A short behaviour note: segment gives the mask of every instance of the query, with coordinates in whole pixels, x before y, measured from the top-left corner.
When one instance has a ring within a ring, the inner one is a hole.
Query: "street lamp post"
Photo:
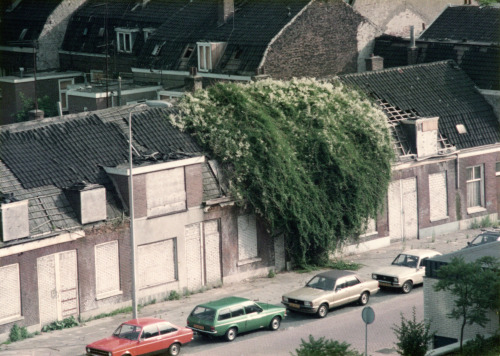
[[[129,135],[129,177],[128,181],[129,189],[129,203],[130,225],[131,260],[132,278],[132,309],[133,319],[137,319],[137,307],[136,284],[136,262],[135,253],[136,247],[135,247],[134,224],[134,206],[133,175],[132,132],[132,114],[135,109],[139,107],[140,104],[132,108],[129,113],[128,123]],[[170,103],[157,100],[147,101],[144,103],[149,107],[172,107]]]

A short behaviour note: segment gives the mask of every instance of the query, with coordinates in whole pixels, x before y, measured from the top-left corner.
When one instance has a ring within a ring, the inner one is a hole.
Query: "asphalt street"
[[[178,325],[184,326],[188,315],[196,304],[233,295],[276,304],[280,304],[282,293],[300,287],[319,271],[313,271],[308,273],[286,272],[277,274],[273,279],[267,277],[247,279],[237,283],[228,284],[174,301],[161,302],[144,307],[139,311],[139,317],[148,316],[160,317]],[[120,323],[131,318],[131,314],[120,314],[110,317],[91,321],[73,328],[44,333],[29,339],[9,344],[0,344],[0,356],[36,356],[83,355],[85,345],[98,339],[109,336]],[[465,247],[467,242],[479,233],[479,229],[465,230],[433,237],[394,242],[389,246],[367,252],[342,257],[345,261],[359,262],[362,266],[358,272],[368,279],[375,268],[390,264],[396,255],[405,249],[418,248],[429,248],[445,254]],[[295,319],[288,320],[278,332],[297,332],[301,330],[300,335],[305,335],[312,328],[321,328],[322,323],[326,323],[330,316],[324,319],[298,320],[296,325],[291,325]],[[250,351],[256,345],[273,345],[273,333],[258,332],[244,340],[249,346],[241,345],[249,352],[235,354],[256,355]],[[182,354],[208,355],[231,354],[223,350],[225,344],[207,345],[207,349],[214,352],[205,352],[199,342],[195,339],[191,351],[189,344],[182,350]],[[374,337],[377,343],[376,351],[369,353],[375,356],[393,354],[393,338],[389,336],[385,342],[381,335]],[[347,329],[342,332],[342,325],[339,325],[338,341],[346,341],[354,345],[352,336],[359,345],[359,335],[354,336]],[[423,294],[420,287],[410,293],[420,306],[417,315],[423,315]],[[382,302],[390,304],[399,318],[399,305],[396,301],[401,297],[410,298],[409,295],[395,295]],[[294,351],[300,341],[299,337],[295,337],[296,343],[277,346],[287,355]],[[340,318],[360,318],[361,312],[359,308],[355,310],[345,309]],[[264,348],[273,356],[272,348]],[[5,341],[7,335],[3,335],[1,341]],[[406,314],[412,310],[401,310]],[[362,334],[364,344],[364,326]],[[265,355],[266,351],[257,353]],[[360,352],[363,348],[356,347]],[[374,297],[369,304],[374,303]]]

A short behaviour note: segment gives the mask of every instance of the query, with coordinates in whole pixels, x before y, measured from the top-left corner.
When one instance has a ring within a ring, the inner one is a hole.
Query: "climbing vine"
[[[364,96],[337,83],[325,83],[310,79],[296,79],[291,81],[264,80],[248,84],[220,83],[191,95],[186,95],[180,102],[180,114],[169,117],[172,123],[183,130],[190,132],[210,155],[219,162],[232,195],[241,206],[251,208],[266,221],[272,234],[286,233],[289,252],[298,266],[326,263],[329,253],[348,238],[355,238],[361,233],[369,218],[376,216],[382,206],[390,178],[393,153],[385,116]]]

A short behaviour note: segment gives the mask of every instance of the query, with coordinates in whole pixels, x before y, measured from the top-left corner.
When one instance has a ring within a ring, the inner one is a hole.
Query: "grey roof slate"
[[[119,218],[124,210],[109,178],[102,166],[114,167],[128,162],[128,117],[132,109],[133,133],[133,143],[140,155],[134,154],[134,164],[155,161],[169,161],[202,155],[201,150],[190,136],[171,126],[166,116],[176,110],[169,108],[150,108],[126,106],[82,114],[69,115],[62,118],[52,118],[9,125],[0,127],[0,194],[12,194],[16,200],[29,200],[29,212],[30,234],[34,236],[43,236],[57,231],[81,228],[77,216],[65,194],[65,189],[82,182],[103,185],[107,190],[107,212],[108,220]],[[204,177],[204,183],[212,190],[215,179],[213,175]],[[151,156],[150,152],[158,152],[156,156]],[[213,191],[208,197],[215,197]]]
[[[492,144],[500,142],[500,136],[499,125],[491,107],[481,94],[477,92],[471,79],[452,61],[443,61],[424,64],[339,76],[341,81],[365,92],[372,97],[386,102],[404,112],[409,112],[421,117],[430,117],[439,116],[439,132],[453,145],[460,149]],[[456,128],[456,124],[464,124],[467,130],[468,134],[459,134]]]

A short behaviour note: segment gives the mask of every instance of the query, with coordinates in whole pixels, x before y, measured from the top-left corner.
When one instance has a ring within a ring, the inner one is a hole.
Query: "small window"
[[[471,167],[467,167],[467,208],[476,207],[484,207],[484,196],[483,165]]]
[[[341,283],[337,283],[335,290],[340,290],[346,288],[347,285],[348,284],[342,281]]]
[[[139,30],[135,29],[122,28],[120,29],[116,29],[117,37],[117,50],[120,52],[131,53],[132,51],[136,35]]]
[[[262,312],[263,309],[257,305],[256,304],[253,304],[245,306],[245,312],[246,314],[257,313]]]
[[[349,279],[347,281],[347,286],[349,287],[354,286],[360,283],[360,282],[354,275],[353,277],[349,277]]]
[[[232,317],[237,317],[243,315],[244,315],[244,311],[243,307],[237,307],[233,309],[232,309],[231,313]]]
[[[24,40],[25,37],[28,30],[29,29],[25,28],[21,31],[19,38],[19,40]]]
[[[99,30],[98,35],[98,37],[102,37],[104,36],[105,28],[101,27]]]
[[[456,127],[458,133],[461,134],[466,134],[467,132],[467,131],[466,127],[462,124],[457,124]]]
[[[194,51],[194,47],[192,46],[188,46],[185,51],[183,57],[183,58],[187,59],[191,57],[191,56]]]
[[[227,319],[231,318],[231,313],[229,309],[224,309],[220,311],[218,318],[219,321],[223,320],[227,320]]]

